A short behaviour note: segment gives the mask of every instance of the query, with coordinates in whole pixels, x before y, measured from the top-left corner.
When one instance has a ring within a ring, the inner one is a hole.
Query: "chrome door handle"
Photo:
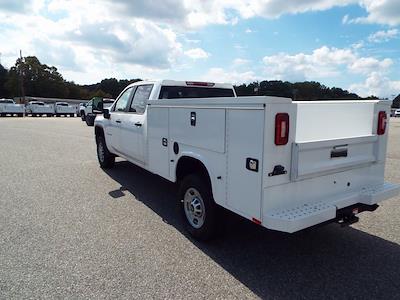
[[[142,123],[138,122],[137,123],[136,121],[135,126],[140,127],[142,126]]]
[[[116,120],[116,123],[121,123],[121,120]]]

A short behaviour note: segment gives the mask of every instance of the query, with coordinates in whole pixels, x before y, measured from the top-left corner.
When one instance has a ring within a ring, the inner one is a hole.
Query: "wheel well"
[[[202,162],[197,159],[191,157],[185,156],[184,156],[179,159],[176,169],[176,180],[177,182],[181,181],[184,177],[190,174],[194,174],[198,175],[207,180],[207,182],[211,188],[211,180],[207,169]]]

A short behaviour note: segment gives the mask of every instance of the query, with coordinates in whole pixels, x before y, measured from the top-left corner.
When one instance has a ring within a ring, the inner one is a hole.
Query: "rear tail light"
[[[384,135],[386,130],[387,122],[387,115],[385,111],[380,111],[378,115],[378,123],[377,134],[380,135]]]
[[[288,143],[289,133],[289,115],[286,113],[278,113],[277,115],[276,113],[275,124],[275,145],[285,145]]]

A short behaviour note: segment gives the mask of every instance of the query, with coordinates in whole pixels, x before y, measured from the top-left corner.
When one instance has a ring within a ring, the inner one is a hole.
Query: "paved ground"
[[[335,224],[292,235],[270,232],[238,218],[229,218],[225,237],[211,244],[194,242],[182,232],[174,205],[173,186],[161,179],[123,161],[118,162],[116,168],[106,173],[97,166],[92,130],[78,119],[31,119],[0,119],[0,298],[166,298],[170,299],[195,298],[225,298],[318,299],[323,298],[400,299],[400,198],[387,201],[374,214],[364,213],[359,224],[344,229]],[[400,184],[400,121],[396,120],[391,125],[386,179]]]

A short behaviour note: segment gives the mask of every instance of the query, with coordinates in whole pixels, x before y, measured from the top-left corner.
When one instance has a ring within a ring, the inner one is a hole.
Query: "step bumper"
[[[263,219],[262,225],[269,229],[291,233],[319,224],[336,218],[336,210],[359,203],[370,205],[376,204],[384,200],[394,197],[400,193],[400,185],[388,183],[378,185],[370,186],[362,188],[360,191],[342,195],[340,197],[327,199],[312,203],[308,203],[293,207],[269,212]]]

